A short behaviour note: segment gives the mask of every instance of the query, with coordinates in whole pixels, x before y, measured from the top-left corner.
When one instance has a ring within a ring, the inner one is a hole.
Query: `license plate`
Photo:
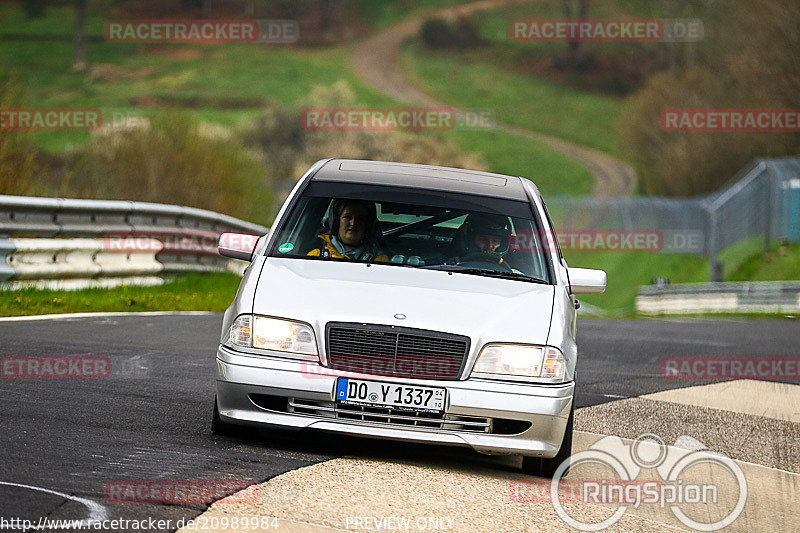
[[[343,404],[364,406],[387,407],[400,410],[431,412],[444,412],[446,393],[446,388],[403,385],[390,383],[360,380],[345,378],[338,378],[335,396],[336,401]]]

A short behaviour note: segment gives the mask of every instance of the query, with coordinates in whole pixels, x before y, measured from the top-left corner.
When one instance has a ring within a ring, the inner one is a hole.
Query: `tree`
[[[0,194],[32,195],[45,193],[41,169],[36,159],[37,153],[29,138],[29,133],[22,131],[11,131],[7,129],[0,128]],[[0,73],[0,109],[17,107],[21,104],[16,82],[4,73]]]
[[[688,108],[723,109],[796,108],[800,91],[800,57],[797,53],[800,37],[796,29],[800,26],[800,11],[795,0],[752,0],[748,3],[716,1],[699,6],[708,14],[706,40],[694,65],[687,65],[652,76],[646,86],[629,99],[621,119],[621,138],[640,176],[640,192],[681,196],[706,193],[716,189],[754,158],[797,154],[800,150],[797,133],[755,132],[709,133],[685,131],[665,131],[660,125],[660,113],[665,109]],[[697,9],[698,0],[686,4]]]
[[[74,0],[73,4],[75,9],[75,25],[73,39],[74,46],[72,66],[74,70],[80,71],[85,69],[87,65],[86,50],[86,43],[87,39],[86,30],[87,6],[87,0]],[[54,3],[51,0],[20,0],[21,6],[28,19],[35,19],[44,17],[48,4]]]
[[[46,4],[46,0],[21,0],[22,7],[25,14],[28,19],[35,19],[40,18],[44,16]]]
[[[567,19],[584,19],[588,16],[589,0],[562,0],[564,16]],[[576,65],[579,50],[581,43],[579,40],[575,40],[568,43],[568,61],[570,65]]]
[[[87,0],[75,0],[75,10],[76,16],[75,20],[74,45],[74,50],[72,66],[73,70],[81,71],[86,69],[87,64],[86,53],[86,22]]]

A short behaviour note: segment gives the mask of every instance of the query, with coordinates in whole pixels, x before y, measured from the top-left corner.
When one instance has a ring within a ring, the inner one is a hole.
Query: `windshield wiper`
[[[510,279],[542,284],[550,284],[547,281],[520,273],[514,272],[498,271],[490,269],[486,269],[453,265],[442,264],[440,265],[431,265],[418,268],[453,272],[505,279]]]

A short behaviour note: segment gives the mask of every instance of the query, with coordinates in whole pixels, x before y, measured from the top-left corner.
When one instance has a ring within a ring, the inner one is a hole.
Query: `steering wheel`
[[[482,268],[487,264],[494,266],[500,267],[500,271],[513,272],[513,269],[504,260],[501,264],[499,261],[500,257],[498,254],[483,252],[471,252],[462,257],[461,256],[455,265],[471,267],[475,265],[465,264],[468,263],[477,263],[481,264],[476,268]]]

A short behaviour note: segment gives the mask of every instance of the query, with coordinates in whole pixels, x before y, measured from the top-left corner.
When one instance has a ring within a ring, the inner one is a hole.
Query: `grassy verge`
[[[491,109],[499,121],[516,125],[531,130],[549,134],[611,153],[618,153],[617,139],[618,121],[623,106],[622,99],[583,92],[567,88],[545,78],[538,78],[504,69],[485,50],[449,52],[431,52],[414,42],[405,47],[401,55],[401,63],[406,74],[427,92],[448,103],[459,107]]]
[[[200,310],[221,312],[229,306],[235,294],[241,277],[231,273],[184,274],[162,285],[149,287],[139,286],[124,286],[108,289],[99,288],[73,291],[59,290],[26,289],[0,292],[0,316],[20,316],[46,314],[85,312],[108,312],[179,311]]]
[[[612,254],[590,253],[572,253],[565,256],[570,267],[596,268],[606,271],[609,279],[605,294],[580,296],[580,300],[615,314],[630,315],[635,313],[635,300],[638,289],[641,285],[649,285],[654,277],[666,277],[673,283],[684,283],[703,282],[709,280],[709,271],[708,262],[705,258],[687,255],[646,253],[616,253]]]
[[[794,244],[774,247],[770,251],[763,252],[763,242],[759,241],[750,245],[752,247],[757,246],[761,250],[746,257],[734,268],[730,268],[730,274],[725,277],[731,281],[759,281],[782,280],[795,280],[800,279],[800,244]]]
[[[526,177],[534,182],[544,195],[587,195],[591,193],[593,178],[588,169],[581,164],[536,142],[505,133],[488,131],[456,131],[448,132],[448,136],[458,144],[463,151],[481,154],[492,172]]]
[[[574,253],[565,255],[570,267],[600,268],[608,273],[608,286],[605,294],[581,296],[580,300],[617,315],[635,315],[635,299],[639,286],[650,284],[654,277],[666,277],[672,284],[709,282],[710,269],[708,260],[704,257],[670,254],[624,253],[611,254]],[[800,280],[800,243],[784,246],[774,246],[772,250],[764,252],[762,239],[751,239],[730,247],[718,257],[725,267],[724,281],[767,281]]]

